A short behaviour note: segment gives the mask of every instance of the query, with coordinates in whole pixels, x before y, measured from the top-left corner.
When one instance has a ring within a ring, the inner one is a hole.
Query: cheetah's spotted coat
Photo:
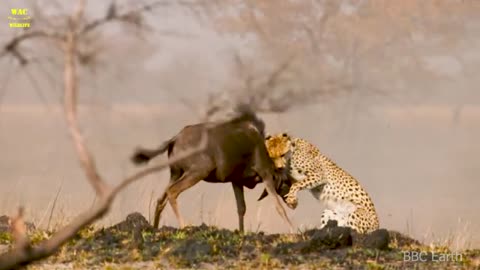
[[[304,189],[309,189],[313,196],[326,204],[326,208],[322,214],[321,219],[322,227],[326,225],[328,220],[337,220],[339,226],[348,226],[360,233],[367,233],[379,228],[378,217],[373,202],[368,194],[356,179],[320,152],[318,148],[304,139],[292,137],[285,133],[281,133],[273,136],[267,136],[265,143],[270,156],[274,161],[276,168],[287,168],[290,175],[295,181],[285,197],[285,201],[290,208],[295,209],[297,205],[297,192]]]

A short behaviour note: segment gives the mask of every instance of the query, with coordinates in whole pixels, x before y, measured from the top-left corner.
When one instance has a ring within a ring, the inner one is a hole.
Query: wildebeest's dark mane
[[[234,110],[235,114],[234,118],[230,120],[230,123],[236,123],[245,121],[249,121],[253,122],[262,135],[263,137],[265,134],[265,125],[264,121],[257,117],[257,115],[255,111],[250,104],[244,103],[240,103],[235,106]]]

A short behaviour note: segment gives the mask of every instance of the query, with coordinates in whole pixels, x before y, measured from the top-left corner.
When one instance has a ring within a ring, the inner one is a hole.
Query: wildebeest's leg
[[[240,232],[244,232],[244,216],[246,212],[246,207],[245,203],[243,185],[240,185],[232,182],[232,184],[236,200],[238,217],[239,221],[239,228]]]
[[[154,225],[153,223],[154,228],[158,228],[159,224],[160,217],[162,212],[166,205],[167,201],[167,195],[166,190],[162,195],[157,201],[156,208],[155,207]]]
[[[161,197],[157,200],[156,209],[155,207],[154,225],[153,223],[154,228],[158,228],[159,224],[160,217],[166,205],[167,201],[167,195],[168,185]],[[169,186],[173,183],[177,181],[182,175],[183,172],[181,170],[177,170],[173,168],[171,168],[170,173],[170,179]]]
[[[200,181],[208,176],[208,172],[191,170],[192,171],[186,171],[178,180],[170,184],[167,190],[167,197],[170,204],[182,229],[185,225],[184,221],[179,212],[177,202],[177,198],[181,192],[182,192],[198,183]]]

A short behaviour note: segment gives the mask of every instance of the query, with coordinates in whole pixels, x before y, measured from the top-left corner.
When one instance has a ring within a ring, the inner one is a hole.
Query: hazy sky
[[[218,34],[205,22],[199,22],[188,9],[174,5],[157,9],[154,14],[145,16],[154,29],[146,34],[144,39],[135,38],[129,31],[117,33],[117,28],[109,24],[93,44],[101,49],[95,69],[86,69],[82,74],[82,94],[84,102],[111,103],[151,103],[178,101],[179,96],[196,102],[210,92],[222,91],[233,76],[233,52],[248,56],[258,47],[250,35]],[[477,68],[480,62],[480,17],[468,16],[458,27],[458,22],[451,20],[442,23],[452,25],[442,33],[432,26],[432,33],[419,27],[422,31],[412,31],[409,37],[399,39],[398,44],[388,45],[383,52],[374,53],[358,62],[362,84],[355,87],[378,89],[390,93],[391,97],[378,99],[374,102],[443,103],[478,103],[479,99]],[[61,59],[57,51],[41,42],[26,46],[25,53],[42,59],[21,71],[8,58],[0,59],[0,95],[2,103],[51,103],[60,100]],[[103,15],[107,6],[99,1],[89,1],[87,12],[88,18],[97,18]],[[9,1],[0,8],[0,17],[7,16],[9,7],[20,7],[29,1]],[[7,28],[6,21],[0,28],[0,45],[17,31]],[[40,1],[42,12],[52,13],[52,2]],[[448,31],[461,31],[452,38]],[[119,1],[131,6],[134,1]],[[352,11],[345,8],[343,12]]]

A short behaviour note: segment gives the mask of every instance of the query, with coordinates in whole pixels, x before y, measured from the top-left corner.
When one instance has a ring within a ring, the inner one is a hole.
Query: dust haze
[[[282,1],[282,5],[239,0],[192,9],[179,5],[160,8],[146,17],[153,29],[138,37],[134,32],[118,37],[115,24],[98,34],[90,45],[98,54],[95,61],[82,69],[80,111],[82,129],[102,175],[112,183],[137,170],[128,159],[136,146],[155,146],[174,135],[185,125],[198,122],[209,93],[226,93],[227,100],[240,93],[246,73],[258,74],[293,54],[298,73],[283,84],[293,88],[318,89],[332,82],[349,90],[335,95],[323,95],[300,102],[284,113],[261,113],[270,133],[286,131],[315,143],[323,152],[358,179],[370,194],[376,206],[382,227],[407,233],[426,242],[444,242],[463,247],[480,247],[479,182],[480,93],[478,89],[480,64],[480,4],[476,1],[326,1],[314,5],[307,1]],[[9,57],[0,58],[0,203],[0,214],[13,214],[18,205],[26,205],[27,216],[41,226],[46,226],[57,192],[59,196],[53,210],[53,223],[64,223],[94,203],[94,195],[81,170],[65,127],[60,105],[62,94],[60,54],[46,46],[30,46],[27,51],[40,59],[22,68]],[[237,213],[231,184],[200,183],[179,196],[180,210],[188,223],[195,224],[205,223],[233,229],[237,228]],[[99,223],[110,224],[123,219],[130,212],[137,211],[151,218],[155,201],[166,186],[170,174],[167,170],[137,182],[120,195],[109,215]],[[274,210],[271,200],[256,201],[263,188],[246,191],[246,229],[285,233],[288,229]],[[299,207],[288,214],[300,229],[318,226],[323,205],[312,197],[308,191],[299,192]],[[0,8],[0,18],[6,18],[11,6],[32,5],[30,1],[10,1]],[[103,15],[107,7],[91,1],[87,14],[93,17]],[[4,43],[14,33],[5,20],[0,27],[0,44]],[[178,226],[171,209],[167,207],[160,224]],[[244,70],[240,72],[234,56],[244,59]],[[45,14],[55,14],[45,6]],[[121,2],[131,6],[133,1]],[[321,19],[330,13],[328,20]]]

